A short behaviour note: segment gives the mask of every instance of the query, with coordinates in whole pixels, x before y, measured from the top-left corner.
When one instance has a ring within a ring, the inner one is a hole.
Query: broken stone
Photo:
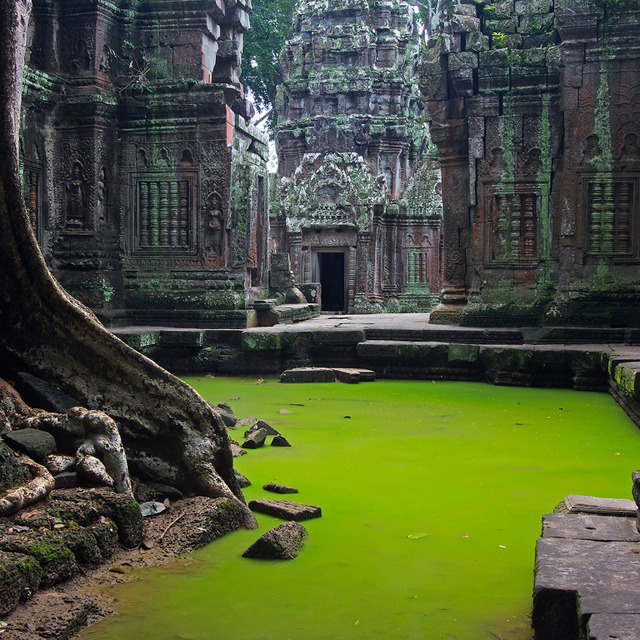
[[[298,493],[298,490],[296,488],[272,482],[263,485],[263,490],[269,491],[280,494],[291,494]]]
[[[157,515],[166,511],[166,507],[163,503],[152,501],[140,504],[140,510],[143,517],[148,517]]]
[[[271,443],[271,446],[284,447],[291,447],[291,445],[285,437],[281,435],[277,435],[279,436],[274,437]]]
[[[358,383],[362,381],[373,381],[375,376],[375,372],[371,370],[352,368],[337,368],[333,370],[336,378],[339,382],[348,383]]]
[[[77,487],[78,483],[78,474],[75,472],[64,472],[54,476],[55,486],[54,484],[54,489],[64,489]]]
[[[278,526],[264,534],[242,554],[245,558],[266,559],[293,559],[298,555],[303,546],[303,541],[307,534],[306,528],[296,522],[288,522]]]
[[[562,500],[554,509],[554,513],[580,513],[628,517],[636,516],[637,511],[637,507],[634,501],[626,499],[612,499],[578,495],[569,495]]]
[[[263,420],[257,420],[253,426],[244,433],[246,439],[250,434],[261,429],[264,430],[267,436],[277,436],[281,434],[268,423]]]
[[[108,473],[102,461],[93,456],[85,455],[76,464],[76,469],[78,476],[87,482],[94,485],[111,487],[114,483],[113,479]]]
[[[244,488],[251,486],[251,483],[249,479],[245,476],[234,469],[234,474],[237,482],[241,489]]]
[[[300,521],[321,517],[321,508],[318,506],[303,504],[287,500],[256,499],[249,502],[249,508],[254,511],[287,520]]]
[[[262,429],[258,429],[258,430],[250,432],[245,441],[242,445],[242,448],[247,449],[256,449],[264,446],[267,435],[266,431]]]
[[[6,433],[3,436],[8,443],[35,460],[41,461],[56,449],[56,442],[52,435],[46,432],[31,428],[28,428]]]
[[[246,455],[247,451],[240,447],[240,445],[236,443],[231,443],[230,446],[233,458],[234,457],[239,457],[245,455]]]

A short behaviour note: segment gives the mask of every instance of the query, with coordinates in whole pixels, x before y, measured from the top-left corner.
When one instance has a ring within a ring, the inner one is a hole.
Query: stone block
[[[31,428],[8,432],[2,436],[9,445],[18,450],[25,453],[35,460],[42,461],[56,449],[56,442],[53,436],[47,432]]]
[[[588,636],[588,640],[635,640],[640,637],[640,614],[625,614],[595,613],[591,615],[587,624]]]
[[[245,351],[278,351],[281,347],[281,334],[277,332],[259,331],[245,331],[242,336],[242,349]]]
[[[321,517],[321,510],[320,506],[302,504],[287,500],[278,500],[259,499],[250,501],[248,506],[253,511],[270,515],[286,520],[301,521]]]
[[[485,35],[500,34],[516,34],[517,30],[515,17],[508,18],[510,19],[488,20],[485,21],[483,31]]]
[[[335,382],[336,377],[333,369],[320,367],[305,367],[301,368],[291,369],[283,372],[280,377],[280,381],[284,383],[298,383],[321,382]]]
[[[553,10],[553,0],[516,0],[514,8],[516,15],[548,14]]]
[[[545,14],[539,14],[521,15],[518,19],[518,33],[526,35],[535,35],[551,31],[554,27],[554,15],[549,13]]]
[[[262,486],[264,490],[280,494],[294,494],[298,493],[298,489],[285,485],[279,484],[274,482],[270,482]]]
[[[484,17],[491,19],[507,19],[511,17],[514,11],[514,0],[497,0],[489,5],[485,5],[484,10]]]
[[[480,75],[495,75],[495,68],[508,69],[511,65],[511,52],[505,48],[500,49],[493,49],[493,50],[480,53]]]
[[[472,32],[468,34],[466,41],[466,50],[471,51],[479,52],[488,50],[490,42],[488,36],[483,34],[479,32]]]
[[[448,66],[449,70],[468,69],[478,68],[478,56],[476,53],[469,51],[457,53],[452,53],[448,55]]]
[[[68,395],[55,386],[41,379],[23,372],[17,374],[16,387],[18,391],[27,404],[48,411],[60,413],[65,413],[73,407],[78,406],[78,401]]]
[[[554,513],[567,514],[588,514],[627,517],[632,517],[636,515],[637,511],[637,507],[634,501],[626,499],[614,499],[577,495],[569,495],[562,500],[554,509]]]
[[[242,446],[243,449],[256,449],[264,446],[266,440],[267,434],[264,429],[260,429],[248,432],[248,434]]]
[[[601,541],[640,542],[640,534],[636,526],[636,519],[632,517],[622,517],[598,515],[574,514],[546,514],[543,518],[542,536],[546,538],[550,537]]]
[[[307,531],[303,526],[296,522],[287,522],[265,533],[242,554],[242,557],[260,559],[292,559],[296,557],[302,548],[304,539],[307,535]]]
[[[450,344],[448,348],[448,363],[454,366],[460,366],[476,364],[478,361],[480,348],[476,345]]]

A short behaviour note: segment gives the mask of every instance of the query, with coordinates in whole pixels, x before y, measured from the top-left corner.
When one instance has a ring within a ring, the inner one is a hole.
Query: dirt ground
[[[177,558],[179,562],[190,563],[188,552],[237,528],[237,511],[231,501],[198,496],[173,503],[167,511],[144,519],[144,530],[143,541],[139,548],[129,549],[119,545],[115,553],[105,564],[93,569],[86,569],[71,579],[52,588],[37,592],[0,623],[0,640],[70,640],[86,627],[115,612],[113,599],[107,588],[115,584],[132,581],[140,568],[165,564]]]

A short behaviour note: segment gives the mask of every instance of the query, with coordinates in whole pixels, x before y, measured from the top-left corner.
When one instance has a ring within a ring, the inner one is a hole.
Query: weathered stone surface
[[[257,420],[253,426],[244,433],[245,438],[249,437],[250,434],[263,429],[267,436],[277,436],[281,433],[265,421],[260,419],[261,420]]]
[[[363,381],[373,381],[375,377],[375,372],[367,369],[347,368],[336,368],[334,371],[337,381],[345,383],[357,383]]]
[[[640,585],[637,578],[640,571],[640,561],[639,546],[637,542],[603,542],[554,538],[540,538],[536,548],[536,572],[534,590],[534,606],[532,622],[537,638],[544,640],[564,640],[578,638],[580,630],[585,633],[583,622],[593,613],[634,614],[640,612]]]
[[[591,615],[587,626],[588,630],[588,640],[637,640],[640,636],[640,614],[604,614],[596,613]]]
[[[298,489],[285,485],[279,484],[274,482],[270,482],[262,486],[264,490],[269,491],[276,493],[283,494],[293,494],[298,493]]]
[[[296,557],[302,548],[304,539],[307,535],[307,531],[303,526],[296,522],[287,522],[265,533],[242,554],[245,558],[266,559],[292,559]]]
[[[8,443],[15,448],[25,453],[37,461],[41,461],[55,450],[56,446],[55,438],[48,433],[37,429],[28,428],[9,432],[3,436]]]
[[[318,367],[306,367],[302,368],[290,369],[283,372],[280,377],[280,381],[284,383],[298,383],[321,382],[335,382],[336,377],[333,369]]]
[[[93,456],[84,456],[76,463],[76,469],[78,476],[91,485],[112,487],[114,483],[101,460]]]
[[[587,515],[572,513],[565,514],[548,514],[543,517],[543,537],[548,537],[603,541],[634,542],[640,542],[640,534],[636,526],[636,520],[632,517],[593,515]]]
[[[258,430],[250,432],[245,441],[242,445],[242,448],[247,449],[256,449],[264,446],[266,439],[267,435],[266,431],[262,429],[258,429]]]
[[[62,489],[73,488],[78,486],[78,474],[74,471],[72,472],[65,472],[58,474],[57,473],[54,477],[55,484],[53,489]]]
[[[238,483],[241,489],[251,486],[251,481],[244,475],[240,473],[236,470],[234,468],[234,473],[236,480]]]
[[[271,446],[278,447],[291,447],[291,445],[287,439],[283,436],[279,435],[274,437],[271,443]]]
[[[569,495],[562,500],[554,509],[554,513],[584,513],[616,516],[635,516],[637,512],[637,506],[632,500],[622,499],[608,499],[589,496],[573,495]]]
[[[253,511],[255,511],[287,520],[300,521],[321,517],[321,508],[318,506],[302,504],[287,500],[279,500],[257,499],[249,502],[249,508]]]
[[[0,551],[0,616],[5,616],[39,587],[42,574],[42,569],[34,557],[24,554]]]

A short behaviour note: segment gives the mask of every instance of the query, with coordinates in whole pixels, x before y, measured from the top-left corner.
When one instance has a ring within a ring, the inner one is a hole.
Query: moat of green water
[[[273,380],[189,377],[188,381],[210,402],[227,401],[238,416],[257,416],[270,422],[290,440],[292,448],[264,447],[236,460],[236,467],[252,481],[245,498],[280,497],[262,490],[262,484],[273,481],[298,487],[295,500],[322,506],[323,517],[303,523],[310,533],[299,557],[291,561],[244,560],[240,554],[262,533],[281,521],[258,515],[260,530],[236,532],[194,553],[195,562],[142,571],[138,581],[115,588],[120,614],[84,632],[81,638],[96,640],[307,640],[396,639],[524,640],[529,638],[535,542],[540,533],[542,513],[550,512],[564,496],[573,493],[611,497],[630,497],[631,471],[640,466],[640,433],[609,395],[561,390],[508,388],[472,383],[382,380],[354,385],[336,383],[285,385]]]

